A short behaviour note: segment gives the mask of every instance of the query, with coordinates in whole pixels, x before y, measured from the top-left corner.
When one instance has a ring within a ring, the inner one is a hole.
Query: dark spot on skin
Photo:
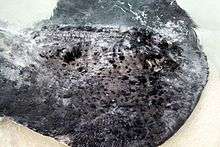
[[[98,52],[96,52],[95,51],[94,56],[98,55]]]
[[[109,49],[108,48],[102,47],[102,51],[105,52]]]
[[[129,68],[127,71],[127,73],[129,73],[133,70]]]
[[[147,81],[146,77],[142,76],[138,76],[135,78],[137,78],[140,84],[145,84]]]
[[[78,70],[80,72],[82,72],[84,69],[84,67],[79,67]]]
[[[42,53],[38,54],[41,56],[39,57],[45,58],[45,55]]]
[[[106,68],[102,67],[104,68],[99,68],[99,71],[102,71]]]
[[[95,104],[93,103],[91,103],[90,106],[91,108],[96,109],[97,108]]]
[[[130,79],[129,84],[134,85],[138,82],[136,81],[131,80]]]
[[[135,92],[137,90],[133,89],[130,89],[131,92]]]
[[[110,64],[114,64],[115,62],[116,61],[112,59],[110,60],[109,61]]]
[[[125,56],[121,55],[120,54],[119,58],[121,61],[125,60]]]
[[[130,78],[128,76],[124,75],[124,77],[123,75],[121,79],[124,81],[124,80],[128,80]]]
[[[68,65],[64,63],[63,62],[62,66],[65,67]]]
[[[167,49],[169,46],[169,45],[166,40],[163,39],[162,42],[159,43],[158,47],[159,47],[163,49]]]
[[[113,68],[116,69],[117,67],[117,65],[115,64],[113,64]]]

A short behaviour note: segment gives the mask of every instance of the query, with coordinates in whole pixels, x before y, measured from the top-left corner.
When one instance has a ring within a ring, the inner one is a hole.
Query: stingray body
[[[189,17],[179,8],[175,2],[163,1],[143,1],[140,5],[144,7],[145,12],[153,17],[146,18],[151,24],[144,27],[142,23],[133,28],[134,22],[126,23],[126,28],[101,26],[95,19],[86,16],[79,24],[92,20],[91,24],[99,24],[99,27],[90,26],[63,25],[59,24],[53,25],[44,25],[38,30],[31,31],[27,40],[36,44],[31,47],[21,39],[11,41],[10,37],[6,37],[2,40],[10,50],[9,56],[5,56],[6,50],[1,51],[0,62],[1,69],[0,76],[0,109],[1,115],[11,117],[16,121],[42,134],[59,139],[66,138],[66,143],[73,147],[147,147],[152,147],[160,145],[175,133],[191,114],[207,81],[208,67],[206,59],[197,42],[197,37],[193,30],[193,25]],[[70,19],[75,19],[79,12],[72,7],[61,6],[72,2],[61,0],[51,21],[64,23]],[[168,23],[167,19],[177,22],[183,20],[183,24],[171,29],[177,36],[173,38],[164,34],[152,25],[155,18],[153,14],[162,13],[160,27]],[[24,58],[33,61],[22,66],[15,64],[13,58],[25,54]],[[125,22],[133,17],[119,17]],[[87,6],[93,9],[95,1]],[[93,15],[100,14],[101,10],[97,10]],[[114,21],[106,19],[107,25]],[[102,0],[98,2],[105,8]],[[82,9],[88,10],[88,7],[78,7]],[[62,16],[66,14],[65,21]]]

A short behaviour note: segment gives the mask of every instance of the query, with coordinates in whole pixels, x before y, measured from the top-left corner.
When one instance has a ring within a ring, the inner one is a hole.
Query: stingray
[[[45,135],[64,141],[71,147],[154,147],[162,144],[168,139],[183,125],[194,109],[207,82],[208,72],[208,66],[206,57],[199,44],[194,30],[196,26],[187,14],[179,7],[175,1],[161,0],[124,1],[86,0],[60,0],[51,19],[41,22],[36,28],[30,29],[22,35],[13,35],[1,30],[1,41],[4,45],[0,51],[0,115],[9,117],[33,130]]]

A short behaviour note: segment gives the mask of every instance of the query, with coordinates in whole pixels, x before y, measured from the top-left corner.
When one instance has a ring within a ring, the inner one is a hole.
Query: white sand
[[[43,19],[47,19],[53,14],[53,10],[58,0],[0,0],[0,19],[4,21],[14,25],[20,28],[23,28],[28,27],[39,21]]]
[[[6,118],[1,122],[0,127],[0,147],[68,147],[63,144],[59,143],[53,139],[39,134],[29,129],[17,124],[10,120]]]
[[[208,57],[210,69],[210,74],[209,81],[197,106],[193,113],[181,129],[170,139],[163,145],[160,147],[219,147],[220,145],[220,81],[220,59],[217,58],[220,54],[220,28],[219,30],[220,22],[220,0],[178,0],[178,3],[189,13],[200,27],[197,31],[198,34],[204,49]],[[46,16],[50,17],[52,9],[55,5],[54,0],[0,0],[0,18],[3,18],[11,23],[20,24],[25,23],[26,26],[30,25]],[[49,137],[45,137],[15,123],[7,119],[0,122],[0,147],[65,147]],[[20,12],[11,11],[18,7],[22,8],[24,9]],[[18,18],[16,14],[17,13],[22,16]],[[25,8],[34,9],[30,11]],[[14,6],[9,4],[19,4]]]

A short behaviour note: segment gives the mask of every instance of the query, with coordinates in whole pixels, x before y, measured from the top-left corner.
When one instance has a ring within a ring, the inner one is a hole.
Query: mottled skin
[[[18,80],[12,80],[0,71],[0,114],[14,118],[14,120],[29,127],[43,134],[60,139],[64,137],[68,138],[67,142],[71,147],[154,147],[163,143],[179,129],[192,112],[207,81],[208,67],[205,55],[198,46],[196,36],[192,28],[192,23],[185,13],[176,4],[170,5],[171,2],[165,1],[144,1],[148,6],[149,14],[160,12],[172,12],[170,13],[164,13],[164,19],[169,19],[175,22],[180,19],[185,22],[175,30],[181,36],[181,40],[173,42],[172,38],[164,36],[151,29],[147,29],[140,26],[124,29],[117,27],[90,27],[86,26],[76,27],[72,25],[47,25],[36,31],[32,31],[30,40],[36,43],[36,48],[37,64],[31,64],[24,67],[16,66],[9,62],[4,56],[0,56],[0,67],[12,70],[19,70]],[[8,44],[15,54],[24,48],[17,42],[13,42]],[[56,11],[60,11],[59,5],[64,4],[68,1],[61,0]],[[65,12],[68,16],[65,21],[69,21],[68,18],[76,18]],[[51,21],[57,20],[58,17],[56,13]],[[153,17],[147,21],[154,21],[154,15]],[[152,22],[148,27],[154,27]],[[92,24],[98,24],[95,20]],[[168,22],[162,21],[162,25]],[[132,23],[126,26],[134,26]],[[65,6],[66,11],[70,9]],[[173,10],[177,13],[172,14]],[[169,14],[173,16],[169,18]]]

